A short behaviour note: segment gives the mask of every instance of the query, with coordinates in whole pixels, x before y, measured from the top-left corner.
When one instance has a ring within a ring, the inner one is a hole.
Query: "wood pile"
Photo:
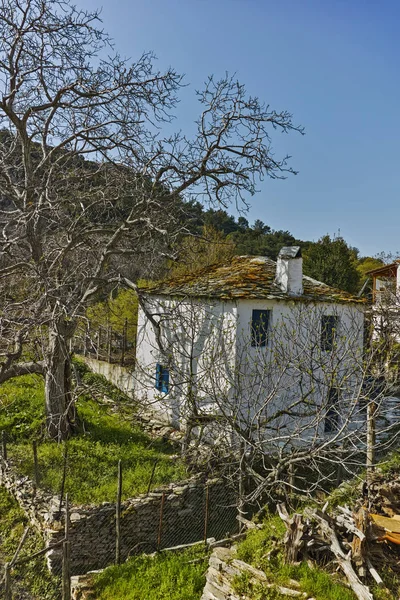
[[[359,600],[374,600],[369,586],[372,582],[385,590],[385,586],[380,573],[387,568],[400,579],[400,479],[388,481],[378,474],[368,488],[368,493],[351,509],[347,506],[338,506],[327,514],[328,503],[321,509],[306,509],[303,514],[289,515],[284,504],[278,504],[277,509],[279,515],[286,525],[286,533],[284,541],[287,562],[291,564],[305,560],[312,564],[326,566],[333,563],[342,573]],[[388,589],[387,596],[392,597]]]

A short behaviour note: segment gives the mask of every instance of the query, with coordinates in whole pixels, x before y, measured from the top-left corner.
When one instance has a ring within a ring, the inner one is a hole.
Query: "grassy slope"
[[[77,403],[81,431],[67,443],[67,473],[65,489],[73,503],[96,503],[115,500],[116,481],[118,460],[122,460],[123,472],[123,498],[131,497],[146,491],[155,461],[157,461],[152,487],[184,478],[186,474],[185,466],[173,455],[174,449],[169,443],[149,438],[134,422],[133,406],[118,399],[119,412],[84,395]],[[25,376],[10,381],[0,386],[0,430],[4,428],[15,443],[9,445],[9,455],[16,459],[20,473],[33,477],[33,451],[30,439],[38,438],[43,434],[44,408],[43,380],[36,376]],[[59,493],[61,484],[65,446],[43,441],[38,448],[39,469],[41,485],[55,493]],[[86,373],[85,378],[98,390],[103,385],[105,394],[113,393],[102,379]]]
[[[154,557],[142,556],[133,558],[123,565],[110,567],[96,577],[94,589],[94,597],[98,600],[194,600],[200,599],[205,582],[205,575],[208,557],[204,553],[204,548],[200,547],[196,550],[192,549],[177,553],[162,553]],[[193,560],[199,560],[193,564],[188,562]]]
[[[162,600],[166,598],[173,600],[199,600],[205,583],[206,560],[193,564],[188,561],[203,555],[204,549],[175,553],[162,553],[154,558],[143,556],[137,557],[118,567],[110,567],[95,578],[94,597],[99,600]],[[285,566],[279,544],[283,539],[285,528],[279,517],[269,516],[265,521],[263,529],[250,531],[244,540],[238,546],[238,558],[265,571],[271,582],[284,585],[292,578],[300,582],[301,590],[318,600],[354,600],[354,594],[340,582],[340,578],[334,573],[329,573],[317,568],[311,570],[306,563],[296,566]],[[239,595],[245,595],[254,600],[284,600],[288,596],[282,596],[273,589],[254,586],[248,577],[244,576],[233,582]]]

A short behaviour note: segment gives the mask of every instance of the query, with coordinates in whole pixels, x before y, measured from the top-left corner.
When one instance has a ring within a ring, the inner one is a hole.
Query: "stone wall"
[[[216,479],[206,482],[197,476],[189,480],[167,486],[145,495],[123,501],[121,508],[121,561],[134,554],[195,542],[203,539],[205,534],[206,502],[206,490],[208,485],[208,503],[207,536],[219,539],[237,531],[235,492]],[[90,570],[99,569],[113,563],[115,559],[116,531],[114,503],[104,503],[97,506],[70,506],[71,571],[73,575],[85,573]],[[33,523],[41,530],[48,545],[60,541],[64,535],[64,507],[59,514],[59,498],[37,491],[30,480],[16,476],[10,463],[2,461],[2,483],[14,495]],[[57,548],[48,553],[48,562],[51,570],[58,573],[61,567],[61,549]],[[161,507],[163,506],[161,532],[160,527]]]
[[[316,600],[309,597],[307,593],[300,591],[300,585],[297,581],[289,580],[290,587],[285,587],[269,581],[266,574],[262,571],[236,558],[235,549],[220,547],[214,550],[209,561],[209,566],[206,575],[206,584],[204,588],[201,600],[249,600],[249,597],[238,593],[235,589],[234,582],[235,578],[239,578],[244,575],[249,580],[255,592],[262,590],[265,592],[265,597],[267,597],[267,589],[271,590],[269,597],[292,597],[301,598],[309,600]]]

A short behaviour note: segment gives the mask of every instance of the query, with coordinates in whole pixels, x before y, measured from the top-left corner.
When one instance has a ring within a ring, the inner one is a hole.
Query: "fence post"
[[[159,551],[160,550],[161,542],[162,529],[163,519],[163,515],[165,499],[165,492],[163,492],[162,495],[160,509],[159,528],[158,532],[157,545],[157,551]]]
[[[3,460],[6,461],[7,459],[7,449],[6,434],[5,430],[2,430],[2,452]]]
[[[148,486],[146,495],[148,495],[150,493],[151,487],[153,480],[157,464],[159,459],[157,458],[156,458],[154,463],[151,475]]]
[[[375,468],[375,454],[376,432],[376,425],[375,421],[377,405],[376,402],[370,399],[367,406],[367,424],[366,447],[367,445],[366,454],[366,479],[368,484],[370,484],[372,479]]]
[[[11,576],[10,572],[11,568],[9,563],[5,563],[4,567],[5,571],[4,577],[5,593],[5,600],[12,600],[11,580]]]
[[[97,337],[96,352],[96,359],[99,360],[100,350],[101,335],[101,331],[100,326],[96,336]]]
[[[125,362],[125,357],[127,341],[127,331],[128,321],[126,317],[124,321],[124,322],[122,338],[122,348],[121,361],[121,365],[124,366]]]
[[[60,495],[59,514],[61,515],[62,504],[63,500],[65,483],[66,477],[67,464],[68,452],[68,448],[66,442],[64,446],[64,451],[63,472],[61,484]]]
[[[70,565],[71,551],[69,537],[69,511],[68,494],[66,494],[65,501],[65,540],[63,543],[63,550],[62,573],[62,600],[71,600],[71,584],[70,580],[71,578]]]
[[[117,490],[116,513],[116,564],[120,564],[121,538],[121,508],[122,486],[122,464],[120,459],[118,465],[118,477]]]
[[[34,470],[35,484],[37,488],[39,484],[39,471],[38,466],[37,447],[37,443],[35,439],[32,444],[33,446],[33,450]]]
[[[108,358],[108,362],[111,363],[112,355],[112,330],[111,326],[108,327],[107,338],[107,348]]]
[[[206,494],[205,499],[205,508],[204,529],[204,543],[207,544],[208,521],[209,515],[209,486],[207,483],[205,489]]]
[[[244,527],[242,521],[239,519],[245,515],[244,507],[244,499],[246,491],[245,488],[245,471],[243,463],[245,455],[245,442],[241,441],[240,445],[239,460],[239,471],[238,494],[238,505],[239,529],[239,533],[241,533]]]

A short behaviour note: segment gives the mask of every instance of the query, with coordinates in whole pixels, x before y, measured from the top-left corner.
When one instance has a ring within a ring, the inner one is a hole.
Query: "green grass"
[[[42,436],[44,432],[45,412],[43,378],[35,375],[30,375],[13,379],[0,385],[0,429],[6,431],[8,438],[17,440],[38,438]]]
[[[299,565],[288,565],[284,564],[282,541],[285,531],[285,526],[281,519],[277,516],[268,515],[265,520],[262,529],[250,531],[242,542],[238,546],[237,557],[246,562],[265,572],[271,583],[290,587],[289,582],[291,578],[297,580],[300,584],[302,591],[318,600],[355,600],[355,594],[342,584],[339,577],[334,573],[329,573],[317,567],[312,569],[304,562]],[[235,588],[241,595],[247,595],[253,600],[273,600],[283,598],[275,589],[267,590],[261,585],[254,585],[248,576],[244,575],[235,581]]]
[[[123,498],[132,497],[147,491],[153,467],[157,460],[152,487],[183,479],[188,474],[183,464],[174,454],[175,450],[170,443],[160,440],[151,440],[134,421],[134,406],[117,398],[118,411],[108,404],[104,405],[84,395],[77,403],[80,431],[65,444],[44,441],[38,445],[38,459],[40,479],[40,486],[56,494],[60,493],[65,451],[67,452],[65,491],[73,503],[94,504],[106,501],[115,501],[118,460],[122,461],[123,475]],[[9,456],[15,460],[19,473],[34,478],[32,439],[42,438],[44,423],[44,401],[43,380],[35,376],[25,376],[5,383],[0,388],[0,429],[5,429],[14,442],[9,445]],[[115,388],[92,374],[86,374],[87,380],[109,398]]]
[[[26,597],[23,593],[30,593],[30,597],[36,600],[57,600],[59,596],[58,586],[59,582],[57,578],[49,574],[43,557],[39,557],[14,568],[11,573],[12,590],[15,598]],[[2,564],[11,560],[16,550],[27,523],[27,519],[24,513],[12,496],[2,487],[0,487],[0,580],[3,574]],[[32,526],[20,554],[19,558],[27,557],[45,546],[41,537]],[[0,596],[2,594],[0,585]]]
[[[94,589],[94,597],[99,600],[199,600],[205,583],[205,575],[208,557],[204,553],[204,548],[200,547],[177,553],[173,552],[161,553],[152,558],[144,555],[132,558],[122,565],[109,567],[95,578]],[[193,564],[188,561],[201,559]]]

